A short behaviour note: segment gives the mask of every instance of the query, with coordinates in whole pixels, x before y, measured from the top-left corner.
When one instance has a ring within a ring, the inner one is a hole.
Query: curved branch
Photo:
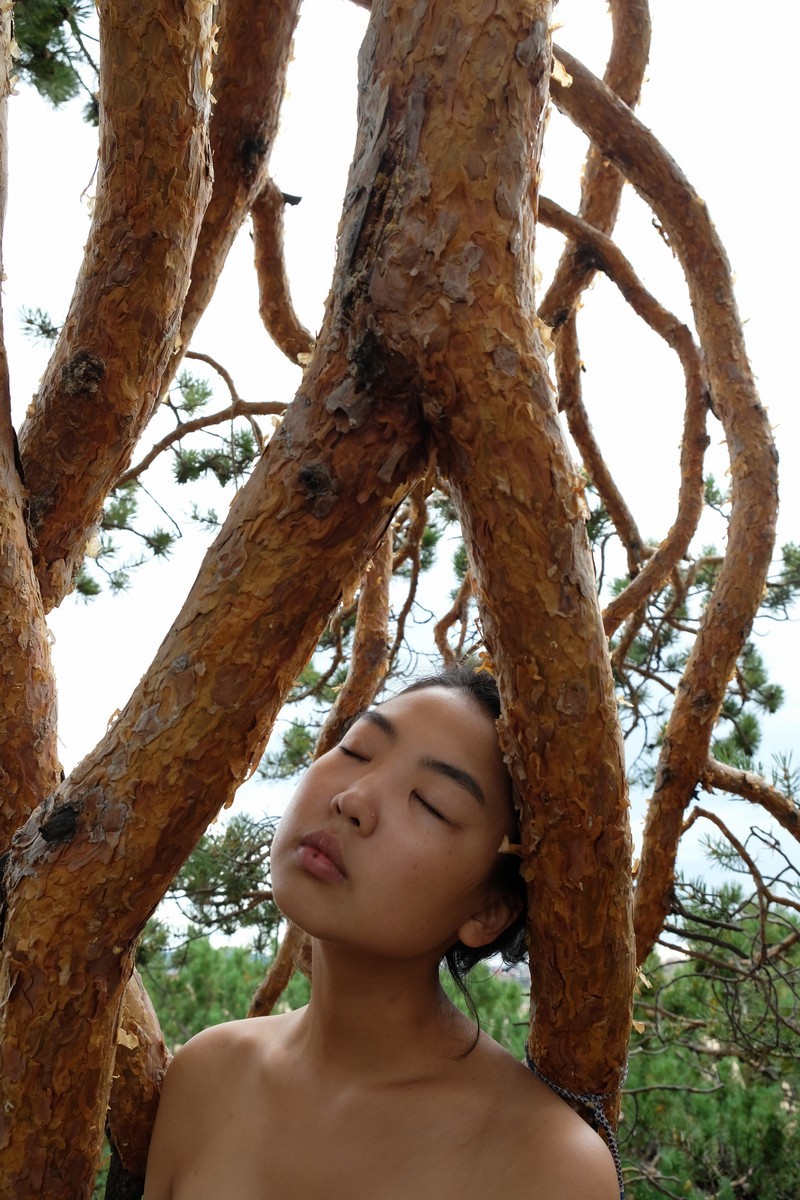
[[[451,607],[437,623],[434,628],[434,639],[445,666],[450,667],[456,665],[459,657],[450,645],[447,635],[450,628],[458,621],[462,624],[462,633],[461,644],[463,644],[463,633],[467,618],[467,610],[469,601],[473,594],[473,581],[472,572],[469,567],[465,573]]]
[[[267,179],[261,191],[251,206],[253,225],[255,264],[259,289],[259,311],[267,331],[278,347],[293,361],[301,365],[303,356],[308,356],[313,348],[314,340],[311,334],[301,323],[294,309],[285,265],[283,243],[283,224],[284,198],[282,192],[271,179]]]
[[[59,603],[71,586],[91,531],[98,525],[107,493],[128,464],[138,438],[157,405],[164,375],[178,338],[178,321],[189,281],[192,256],[211,183],[207,134],[212,36],[211,7],[174,0],[147,0],[131,8],[114,0],[101,0],[99,7],[101,43],[100,142],[97,196],[88,243],[70,308],[37,397],[21,430],[20,448],[30,495],[31,524],[36,540],[34,559],[46,612]]]
[[[624,674],[626,670],[626,659],[639,631],[647,618],[647,605],[641,605],[630,617],[619,641],[612,651],[611,656],[612,665],[618,673]]]
[[[706,760],[711,734],[729,680],[760,603],[774,543],[777,502],[776,454],[767,416],[760,404],[747,357],[726,256],[703,202],[657,140],[609,90],[569,54],[558,48],[556,54],[574,80],[569,88],[554,87],[553,99],[624,173],[653,208],[680,261],[687,280],[714,411],[724,427],[731,458],[732,502],[727,555],[688,661],[664,737],[653,798],[649,806],[636,891],[637,954],[640,961],[649,953],[668,910],[684,810]]]
[[[541,198],[539,214],[541,222],[557,228],[575,242],[575,256],[588,253],[596,268],[604,272],[617,286],[636,314],[675,351],[682,366],[686,383],[685,419],[681,445],[678,511],[673,525],[657,550],[649,555],[646,567],[625,589],[610,601],[603,615],[606,632],[610,637],[623,621],[659,587],[686,552],[702,515],[704,495],[703,462],[709,439],[706,431],[707,389],[698,348],[688,328],[655,300],[639,281],[630,263],[611,240],[546,198]],[[619,533],[629,552],[629,563],[632,548],[624,533]],[[615,525],[614,513],[606,502]],[[594,467],[587,463],[590,476]]]
[[[247,402],[239,400],[222,410],[183,422],[157,442],[139,462],[121,475],[114,485],[115,490],[138,478],[153,462],[161,453],[190,434],[239,417],[249,418],[258,415],[283,415],[288,405],[278,402]]]
[[[345,724],[371,704],[374,699],[387,672],[389,659],[389,592],[392,575],[392,534],[390,525],[363,576],[360,589],[350,662],[346,678],[319,732],[314,757],[318,757],[337,744],[342,736]]]
[[[529,900],[532,988],[531,1057],[542,1074],[568,1090],[609,1093],[608,1108],[613,1121],[630,1029],[633,963],[630,917],[630,849],[622,744],[585,527],[581,489],[563,436],[531,303],[534,218],[540,140],[550,72],[549,2],[523,6],[513,0],[496,0],[467,23],[464,4],[377,5],[362,49],[360,105],[362,114],[382,113],[379,123],[361,124],[348,191],[365,215],[351,238],[340,237],[340,250],[356,281],[368,287],[374,310],[361,332],[368,340],[379,336],[416,368],[440,466],[462,521],[488,653],[495,665],[505,707],[500,738],[525,806],[521,822]]]
[[[293,974],[299,958],[308,939],[304,931],[293,923],[289,922],[279,949],[263,980],[253,995],[247,1015],[249,1017],[265,1016],[271,1014],[278,1000],[285,990]]]
[[[717,814],[696,806],[688,816],[683,829],[688,829],[700,818],[704,818],[717,826],[747,867],[756,886],[760,912],[760,920],[761,940],[764,953],[762,957],[766,956],[767,937],[766,914],[766,904],[770,903],[791,908],[800,913],[800,902],[787,895],[776,895],[766,883],[755,861],[742,843]]]
[[[181,344],[187,347],[213,293],[229,251],[248,211],[265,185],[270,154],[277,132],[279,115],[301,0],[221,0],[217,7],[219,49],[214,64],[215,105],[209,131],[214,168],[214,188],[201,228],[192,267],[192,279],[183,309],[181,324]],[[178,348],[170,366],[169,379],[173,375],[181,356]]]
[[[410,516],[403,557],[411,561],[407,592],[397,618],[395,636],[389,652],[389,663],[393,664],[404,638],[406,622],[411,611],[416,597],[421,566],[420,559],[420,551],[428,517],[427,498],[429,491],[427,482],[419,485],[409,497],[410,509]],[[399,555],[394,558],[396,564]]]
[[[742,770],[720,762],[710,754],[700,774],[700,781],[705,789],[724,791],[760,806],[796,839],[800,842],[800,807],[777,788],[768,784],[764,778],[752,772]]]
[[[555,350],[555,364],[560,410],[565,412],[572,436],[580,453],[586,473],[599,495],[627,552],[628,569],[632,576],[637,574],[647,549],[634,518],[613,478],[594,435],[582,397],[581,380],[581,366],[578,342],[576,317],[572,315],[561,328]]]
[[[611,50],[604,77],[605,85],[632,109],[637,105],[649,55],[651,29],[648,0],[611,0],[610,7],[613,31]],[[590,225],[608,235],[613,229],[625,180],[615,166],[608,161],[597,146],[591,145],[582,171],[579,215]],[[590,284],[595,266],[578,253],[578,247],[566,247],[549,288],[540,306],[539,315],[545,324],[557,331],[574,310],[581,292]]]

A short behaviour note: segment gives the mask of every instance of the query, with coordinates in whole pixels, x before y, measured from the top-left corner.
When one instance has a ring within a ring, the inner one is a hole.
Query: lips
[[[298,856],[302,866],[312,874],[334,881],[347,879],[347,874],[339,844],[335,836],[325,831],[315,831],[304,836],[298,849]]]

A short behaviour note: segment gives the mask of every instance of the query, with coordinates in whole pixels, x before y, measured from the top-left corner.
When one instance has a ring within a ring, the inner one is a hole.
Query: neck
[[[439,982],[438,963],[430,960],[380,960],[315,941],[312,962],[312,998],[299,1020],[297,1030],[302,1043],[302,1053],[326,1074],[344,1073],[383,1082],[403,1080],[429,1075],[468,1050],[475,1030],[446,997]]]

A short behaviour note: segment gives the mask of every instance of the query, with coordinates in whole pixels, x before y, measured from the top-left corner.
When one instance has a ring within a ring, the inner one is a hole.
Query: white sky
[[[792,283],[797,276],[798,256],[786,209],[794,200],[794,163],[786,126],[796,109],[794,77],[775,65],[774,46],[797,45],[800,22],[796,5],[764,2],[757,11],[743,0],[653,0],[653,51],[639,114],[673,154],[709,207],[732,262],[751,357],[774,425],[782,460],[782,540],[800,540],[799,419],[789,350],[796,336]],[[97,132],[81,123],[78,105],[57,113],[25,87],[10,103],[10,191],[5,238],[4,312],[16,418],[19,423],[46,362],[47,349],[22,337],[17,315],[21,306],[44,308],[59,323],[66,312],[88,229]],[[333,263],[335,234],[354,137],[356,52],[368,15],[347,0],[305,0],[279,138],[272,157],[272,173],[283,190],[304,197],[299,207],[287,210],[287,254],[296,307],[311,330],[318,328]],[[599,440],[645,535],[663,536],[674,516],[683,391],[679,369],[652,334],[629,320],[613,287],[601,278],[586,298],[582,337],[586,394]],[[123,706],[177,612],[203,554],[204,538],[188,531],[167,564],[157,563],[138,573],[129,594],[85,603],[70,597],[50,619],[60,691],[62,759],[68,769],[98,742],[112,713]],[[260,323],[248,230],[239,239],[192,345],[226,364],[245,399],[291,399],[300,375],[273,347]],[[678,268],[651,225],[650,213],[628,188],[617,238],[646,283],[662,302],[688,319],[688,301]],[[795,679],[800,638],[796,624],[771,627],[759,645],[788,694],[784,711],[764,723],[763,757],[796,744],[800,720],[800,687]],[[557,40],[601,75],[611,34],[605,5],[597,0],[560,0]],[[574,211],[585,139],[554,111],[548,132],[542,191]],[[538,256],[546,280],[560,249],[561,239],[541,229]],[[151,487],[163,500],[170,477],[166,463]],[[178,515],[189,507],[189,497],[169,501]],[[686,869],[703,870],[693,852],[686,852]],[[207,504],[221,503],[215,484],[206,493]],[[719,446],[714,461],[721,477],[725,461]],[[262,796],[274,810],[277,793]]]

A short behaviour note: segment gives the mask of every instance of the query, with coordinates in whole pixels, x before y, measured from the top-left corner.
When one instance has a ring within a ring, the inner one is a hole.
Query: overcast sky
[[[797,446],[800,424],[791,352],[796,335],[793,287],[799,261],[787,206],[793,196],[793,157],[784,127],[796,107],[793,75],[778,65],[777,47],[798,44],[798,6],[778,2],[754,6],[741,0],[653,0],[653,51],[639,114],[674,155],[708,206],[732,261],[749,349],[782,456],[782,538],[800,540],[800,465]],[[10,103],[11,179],[6,226],[4,308],[16,420],[20,421],[46,362],[47,349],[22,337],[17,314],[22,306],[45,308],[58,323],[66,313],[89,224],[97,131],[80,123],[80,103],[58,113],[22,86]],[[333,263],[336,227],[354,139],[356,54],[368,15],[348,0],[305,0],[272,173],[284,191],[302,196],[302,204],[287,211],[287,255],[296,306],[308,327],[318,329]],[[674,516],[683,392],[680,370],[654,336],[630,320],[613,287],[602,277],[586,298],[581,331],[587,398],[601,446],[646,536],[663,536]],[[202,555],[204,539],[188,531],[168,564],[155,564],[137,576],[129,594],[85,604],[71,597],[51,619],[60,692],[62,759],[68,769],[94,746],[114,711],[123,706],[180,606]],[[192,345],[226,364],[245,399],[291,399],[300,375],[273,347],[259,322],[249,232],[244,229]],[[617,238],[644,281],[662,302],[688,320],[688,300],[678,267],[652,226],[651,214],[627,188]],[[783,712],[765,724],[765,751],[790,748],[800,727],[800,690],[788,666],[800,662],[798,625],[775,627],[759,643],[790,696]],[[560,0],[556,39],[600,74],[611,38],[606,5],[596,0]],[[543,191],[574,211],[585,139],[553,112],[546,140]],[[537,256],[545,281],[560,250],[561,239],[541,229]],[[151,487],[160,498],[168,485],[167,463]],[[724,448],[717,444],[711,460],[724,473]],[[189,507],[182,495],[176,503],[179,513]]]

